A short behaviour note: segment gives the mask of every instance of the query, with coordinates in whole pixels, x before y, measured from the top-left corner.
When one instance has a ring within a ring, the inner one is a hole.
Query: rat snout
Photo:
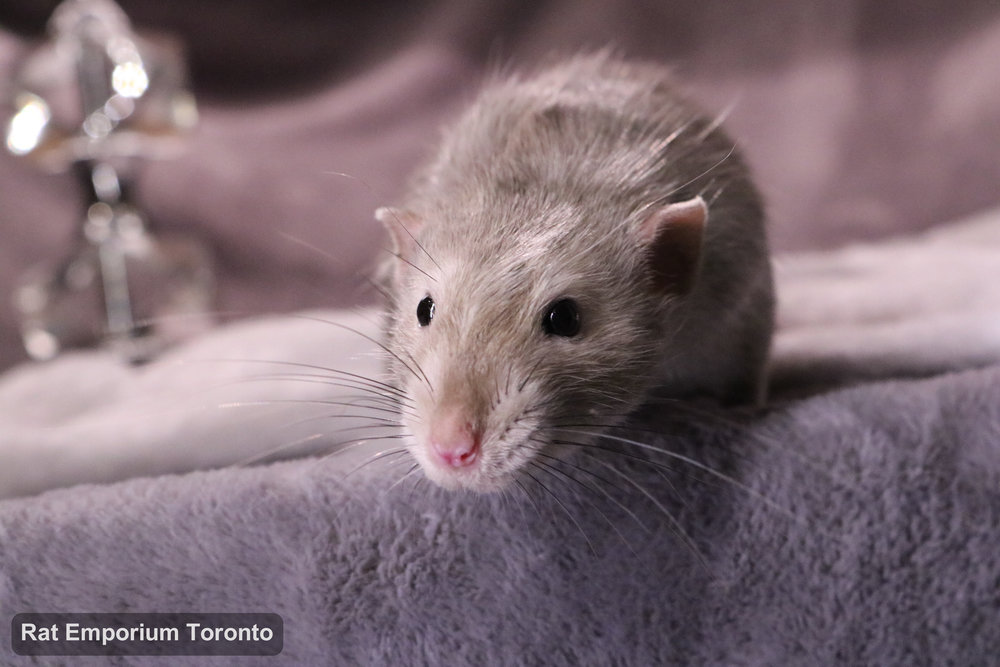
[[[477,460],[481,445],[482,431],[463,415],[455,411],[436,415],[431,424],[429,436],[430,453],[439,463],[451,468],[464,468],[473,465]]]

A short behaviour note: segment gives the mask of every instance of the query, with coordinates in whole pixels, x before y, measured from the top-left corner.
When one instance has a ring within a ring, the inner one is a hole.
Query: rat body
[[[572,58],[528,78],[513,77],[491,82],[447,134],[435,156],[417,175],[405,206],[376,212],[394,241],[385,329],[391,377],[402,396],[400,414],[410,450],[430,479],[445,487],[487,491],[503,489],[564,428],[585,426],[595,435],[620,422],[655,390],[671,397],[710,396],[725,402],[760,401],[773,326],[773,289],[760,199],[731,139],[677,92],[665,68],[629,63],[602,54]]]

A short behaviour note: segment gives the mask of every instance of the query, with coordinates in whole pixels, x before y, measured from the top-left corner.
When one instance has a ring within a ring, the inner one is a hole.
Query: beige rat
[[[773,288],[760,198],[731,139],[678,93],[664,67],[626,62],[601,54],[570,59],[526,78],[515,76],[490,83],[447,134],[432,161],[418,173],[404,206],[377,211],[394,242],[385,330],[392,379],[401,393],[400,415],[409,448],[428,478],[445,487],[486,492],[505,488],[563,427],[595,433],[621,422],[657,388],[657,394],[675,397],[710,396],[725,402],[752,402],[762,398],[765,366],[773,330]]]

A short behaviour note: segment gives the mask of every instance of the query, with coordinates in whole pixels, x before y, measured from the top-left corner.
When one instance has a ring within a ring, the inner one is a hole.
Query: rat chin
[[[466,490],[481,493],[497,492],[506,488],[511,482],[514,475],[513,471],[496,471],[491,473],[483,469],[480,465],[474,464],[463,468],[457,469],[431,461],[423,462],[418,456],[423,471],[426,477],[437,485],[448,490]]]

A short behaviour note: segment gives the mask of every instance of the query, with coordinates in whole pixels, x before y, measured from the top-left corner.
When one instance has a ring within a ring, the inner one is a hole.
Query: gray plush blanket
[[[986,665],[1000,657],[1000,367],[923,380],[874,384],[774,406],[757,416],[653,409],[601,449],[571,459],[522,493],[492,499],[440,492],[411,476],[397,485],[408,467],[386,463],[358,468],[335,457],[72,489],[0,504],[0,616],[26,611],[267,611],[283,615],[285,635],[280,661],[284,664],[469,664]],[[20,665],[10,651],[5,622],[0,661]],[[229,658],[233,664],[257,664],[250,658]],[[625,442],[628,438],[649,444],[640,449]]]

